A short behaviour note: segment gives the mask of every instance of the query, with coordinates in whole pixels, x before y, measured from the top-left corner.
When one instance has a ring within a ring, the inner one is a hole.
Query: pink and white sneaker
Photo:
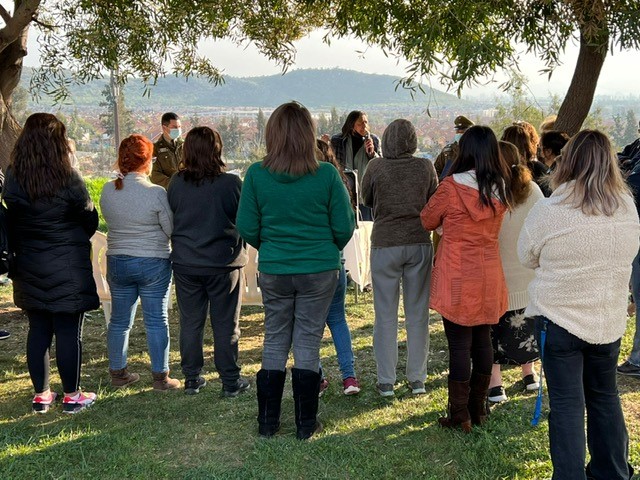
[[[80,392],[73,396],[65,395],[63,402],[63,412],[69,414],[74,414],[79,412],[92,405],[95,401],[97,397],[96,393],[88,392]]]
[[[360,393],[360,388],[359,383],[355,377],[349,377],[343,380],[344,395],[354,395]]]
[[[57,396],[56,392],[49,391],[48,395],[44,395],[40,394],[34,396],[32,403],[32,408],[34,413],[44,414],[48,411],[51,406],[56,400]]]

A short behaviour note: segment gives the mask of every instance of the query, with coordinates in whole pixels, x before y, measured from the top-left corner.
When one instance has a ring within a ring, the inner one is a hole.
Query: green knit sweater
[[[333,165],[321,161],[316,172],[298,176],[272,172],[262,166],[262,162],[257,162],[249,168],[245,177],[237,217],[237,228],[243,238],[259,251],[259,271],[268,274],[284,275],[317,273],[341,268],[340,252],[352,236],[355,225],[354,216],[347,191],[343,184],[338,172]]]

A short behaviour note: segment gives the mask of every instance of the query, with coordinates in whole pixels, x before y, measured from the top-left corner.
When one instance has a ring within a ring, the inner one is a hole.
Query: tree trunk
[[[0,167],[4,172],[10,161],[10,155],[21,129],[18,123],[11,114],[4,97],[0,94]],[[0,77],[3,72],[0,72]]]
[[[557,119],[555,123],[555,129],[566,132],[570,135],[577,133],[588,115],[593,101],[595,91],[607,51],[606,46],[608,42],[604,43],[605,47],[593,46],[581,34],[579,55],[570,86],[559,110]]]
[[[0,167],[4,171],[9,163],[10,155],[21,128],[11,113],[11,95],[19,83],[22,71],[23,59],[27,52],[27,43],[28,25],[21,32],[17,39],[0,51]]]

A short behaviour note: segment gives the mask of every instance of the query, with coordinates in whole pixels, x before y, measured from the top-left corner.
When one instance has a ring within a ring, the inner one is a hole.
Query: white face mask
[[[172,140],[174,140],[180,137],[182,132],[180,128],[173,128],[169,130],[169,135]]]
[[[454,136],[454,140],[455,142],[459,142],[460,138],[462,137],[462,133],[456,133]]]

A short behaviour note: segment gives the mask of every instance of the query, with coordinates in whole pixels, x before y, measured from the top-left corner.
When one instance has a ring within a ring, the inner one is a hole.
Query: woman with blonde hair
[[[169,377],[169,347],[168,306],[170,291],[171,270],[169,241],[172,230],[172,214],[164,188],[151,183],[148,177],[151,171],[153,146],[152,142],[144,136],[135,134],[125,138],[119,146],[117,165],[119,172],[116,179],[104,185],[100,201],[102,212],[109,229],[107,240],[107,276],[112,298],[112,312],[107,333],[107,344],[111,382],[113,387],[124,387],[139,380],[139,374],[128,372],[127,365],[129,333],[134,321],[138,300],[141,301],[150,359],[154,391],[165,391],[179,388],[180,382]]]
[[[63,413],[76,414],[96,401],[96,393],[80,392],[80,376],[82,361],[82,331],[84,313],[99,307],[99,300],[92,274],[90,238],[98,227],[98,216],[82,178],[71,166],[69,145],[64,124],[50,113],[35,113],[28,118],[11,154],[11,162],[6,174],[3,195],[7,208],[7,222],[10,244],[16,255],[9,273],[13,283],[14,304],[26,312],[29,323],[27,339],[27,365],[35,393],[32,404],[34,413],[46,413],[54,403],[57,395],[50,387],[49,353],[54,335],[56,339],[56,364],[64,388]]]
[[[529,212],[518,241],[518,254],[523,265],[535,270],[535,278],[529,286],[529,303],[524,314],[536,317],[536,328],[549,395],[549,436],[554,479],[579,479],[590,478],[614,480],[631,478],[633,470],[628,463],[628,437],[616,383],[616,365],[620,348],[620,340],[625,331],[628,287],[632,261],[638,251],[640,228],[633,199],[622,177],[609,140],[602,132],[585,129],[572,137],[563,150],[562,158],[550,180],[554,191],[550,197],[539,201]],[[586,438],[590,455],[585,478],[585,406],[588,425]]]
[[[280,105],[269,118],[265,132],[267,154],[263,160],[252,165],[245,176],[237,219],[237,227],[242,237],[259,251],[260,286],[265,310],[265,331],[261,369],[257,375],[258,419],[260,436],[274,436],[280,426],[280,409],[289,351],[293,348],[294,366],[292,370],[292,381],[297,439],[307,439],[322,428],[317,419],[318,399],[321,377],[319,371],[319,350],[328,310],[335,292],[341,266],[340,253],[351,237],[355,224],[348,193],[335,167],[328,162],[318,162],[319,152],[316,145],[315,125],[308,110],[296,101]]]
[[[532,271],[521,265],[517,256],[517,241],[520,230],[529,211],[538,200],[544,197],[540,189],[532,180],[531,173],[524,163],[515,145],[500,140],[499,145],[503,160],[512,171],[510,186],[513,196],[513,209],[506,214],[499,235],[500,254],[508,292],[508,311],[501,316],[497,325],[492,325],[491,333],[494,355],[494,361],[488,395],[489,402],[497,403],[508,399],[502,384],[501,365],[520,365],[522,370],[522,378],[524,390],[535,391],[539,385],[533,362],[539,358],[537,346],[534,336],[534,321],[525,317],[524,310],[528,302],[527,286],[534,276]]]

